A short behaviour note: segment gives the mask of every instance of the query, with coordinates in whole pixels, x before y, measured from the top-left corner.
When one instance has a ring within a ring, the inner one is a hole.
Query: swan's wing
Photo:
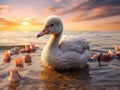
[[[85,50],[88,50],[89,49],[89,45],[87,41],[85,39],[81,39],[77,37],[64,37],[61,39],[60,46],[60,47],[63,52],[70,51],[76,52],[81,54],[85,52]]]

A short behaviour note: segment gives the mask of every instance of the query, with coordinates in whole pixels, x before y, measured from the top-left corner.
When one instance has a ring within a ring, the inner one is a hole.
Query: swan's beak
[[[49,31],[49,26],[46,26],[37,36],[37,38],[42,36],[46,34],[49,34],[50,30]]]

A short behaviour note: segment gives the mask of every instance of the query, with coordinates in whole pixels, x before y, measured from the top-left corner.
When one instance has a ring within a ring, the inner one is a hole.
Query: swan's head
[[[58,33],[62,32],[63,28],[63,26],[62,22],[60,18],[56,16],[51,16],[47,17],[44,23],[44,28],[37,36],[37,38],[42,36],[46,34],[60,34]]]

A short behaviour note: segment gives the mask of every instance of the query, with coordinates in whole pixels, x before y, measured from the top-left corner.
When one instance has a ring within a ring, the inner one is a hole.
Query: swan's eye
[[[54,26],[54,24],[51,24],[51,26]]]

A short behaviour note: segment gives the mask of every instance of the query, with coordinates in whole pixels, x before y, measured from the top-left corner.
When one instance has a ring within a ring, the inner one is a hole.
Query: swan
[[[46,34],[50,34],[50,38],[44,48],[41,55],[41,60],[44,66],[50,68],[57,70],[63,70],[78,69],[82,69],[86,67],[87,66],[87,62],[90,57],[90,53],[89,46],[88,42],[83,39],[76,38],[76,39],[69,37],[71,38],[66,37],[67,40],[63,39],[64,40],[60,40],[62,35],[63,28],[63,24],[61,19],[57,16],[49,16],[45,19],[44,24],[44,28],[38,35],[37,33],[37,38],[42,36]]]

